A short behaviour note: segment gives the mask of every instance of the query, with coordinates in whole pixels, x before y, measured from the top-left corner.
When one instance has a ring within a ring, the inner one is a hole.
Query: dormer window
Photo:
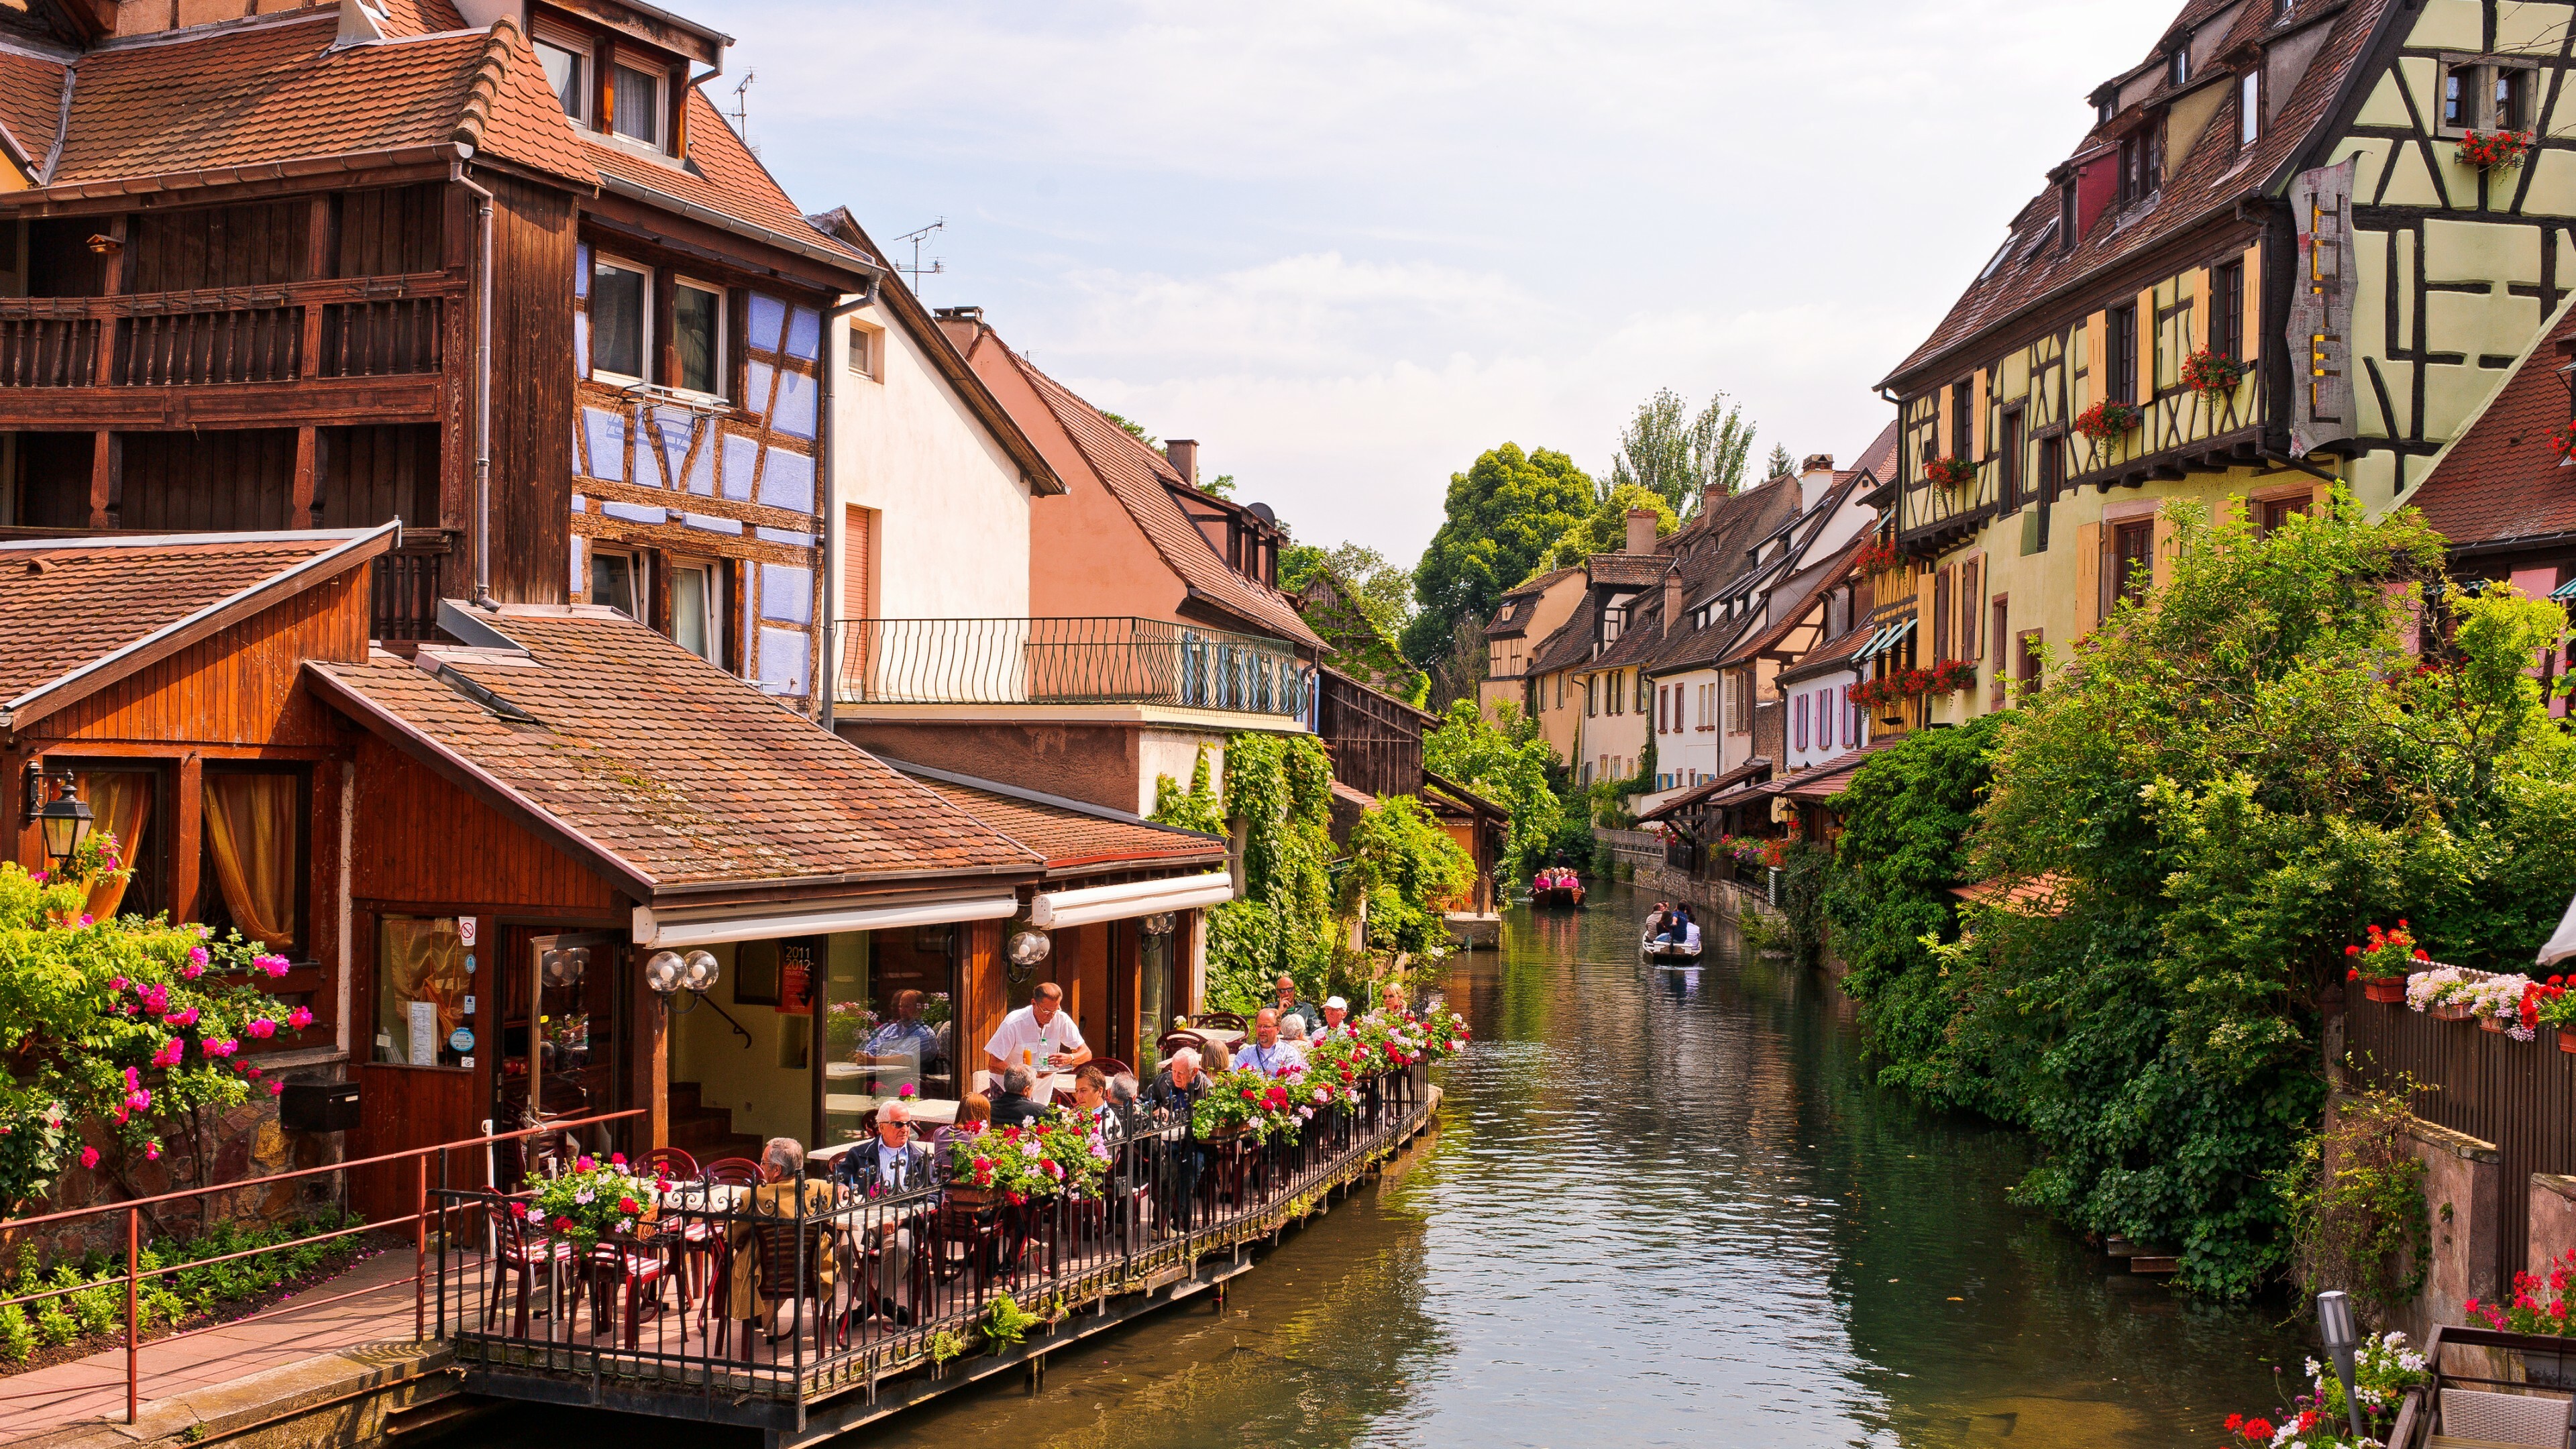
[[[2168,61],[2168,77],[2170,85],[2179,86],[2187,84],[2190,78],[2189,37],[2179,39]]]
[[[662,77],[619,64],[613,71],[612,129],[618,134],[660,149],[664,144],[663,134]]]
[[[2106,93],[2096,99],[2097,125],[2107,125],[2117,113],[2117,103],[2116,94]]]
[[[2077,181],[2072,176],[2059,184],[2058,248],[2061,254],[2073,253],[2077,243],[2078,193]]]
[[[2160,118],[2152,117],[2123,139],[2120,150],[2120,201],[2125,206],[2151,197],[2160,187],[2161,179],[2163,129]]]
[[[2238,137],[2240,146],[2250,146],[2260,137],[2260,114],[2261,74],[2259,70],[2248,70],[2242,77],[2240,83],[2240,115]]]
[[[553,39],[541,37],[533,41],[533,46],[548,81],[569,117],[586,125],[589,120],[590,58],[586,50]]]

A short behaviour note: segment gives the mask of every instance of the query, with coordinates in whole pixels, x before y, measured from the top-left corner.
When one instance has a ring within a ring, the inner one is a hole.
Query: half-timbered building
[[[2570,11],[2497,0],[2190,0],[2144,60],[2095,88],[2088,134],[2013,218],[2005,238],[1939,327],[1884,383],[1900,399],[1904,472],[1892,491],[1893,539],[1916,565],[1915,663],[1961,660],[1976,671],[1966,687],[1923,704],[1930,721],[1957,720],[2009,702],[1998,679],[2036,676],[2037,659],[2087,633],[2121,596],[2155,586],[2170,545],[2161,505],[2244,506],[2262,526],[2307,507],[2337,477],[2372,511],[2412,501],[2435,454],[2460,433],[2576,279],[2576,100],[2564,85]]]

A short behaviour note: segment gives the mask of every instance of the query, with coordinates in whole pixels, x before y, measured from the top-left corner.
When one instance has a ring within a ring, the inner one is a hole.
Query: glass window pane
[[[830,938],[825,986],[824,1137],[826,1145],[861,1140],[860,1118],[909,1087],[916,1101],[928,1104],[921,1115],[925,1123],[950,1121],[958,1094],[954,1047],[955,949],[965,926],[934,925],[895,930],[836,934]]]
[[[589,602],[618,609],[632,618],[641,618],[637,606],[633,560],[628,555],[596,552],[591,555],[591,571]]]
[[[466,963],[468,954],[454,917],[381,916],[372,1061],[396,1065],[461,1067],[476,1045],[469,1036],[458,1036],[470,1027],[463,1005],[473,983]]]
[[[721,392],[719,347],[721,298],[718,293],[684,285],[676,289],[674,312],[675,340],[679,366],[678,387],[709,394]]]
[[[641,378],[643,374],[646,277],[642,271],[603,261],[595,265],[590,302],[593,371]]]
[[[202,859],[198,911],[204,923],[219,930],[229,928],[281,955],[304,960],[311,955],[301,935],[304,796],[299,772],[229,770],[205,773],[202,789]]]
[[[568,115],[578,119],[585,115],[585,57],[570,49],[539,39],[534,47],[548,81]]]
[[[659,110],[660,85],[657,76],[619,65],[614,72],[614,129],[618,133],[643,142],[658,144],[660,139]]]
[[[675,570],[671,577],[673,638],[683,649],[712,661],[711,647],[715,632],[710,627],[708,604],[711,594],[707,568],[688,567]]]

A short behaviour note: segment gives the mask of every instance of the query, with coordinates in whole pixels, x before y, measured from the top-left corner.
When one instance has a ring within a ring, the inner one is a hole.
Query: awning
[[[1224,871],[1038,894],[1031,904],[1030,921],[1037,929],[1060,929],[1099,922],[1218,905],[1234,899],[1231,873]]]
[[[2564,602],[2576,602],[2576,579],[2571,579],[2568,583],[2560,585],[2549,596],[2552,600]]]
[[[730,942],[1011,918],[1020,910],[1015,893],[1002,892],[930,899],[812,899],[760,904],[660,911],[642,905],[633,909],[631,932],[635,946],[680,948]]]
[[[1856,665],[1867,661],[1877,654],[1893,648],[1905,638],[1916,625],[1916,618],[1910,617],[1888,626],[1853,656],[1852,662]]]

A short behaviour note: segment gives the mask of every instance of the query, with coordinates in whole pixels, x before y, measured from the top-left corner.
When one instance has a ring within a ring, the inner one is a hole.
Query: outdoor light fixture
[[[577,984],[585,977],[590,954],[588,947],[564,947],[543,951],[541,958],[541,967],[545,984],[552,986],[565,986]]]
[[[2344,1392],[2352,1431],[2356,1441],[2364,1436],[2362,1413],[2355,1390],[2355,1357],[2360,1335],[2346,1295],[2343,1291],[2329,1291],[2318,1294],[2316,1307],[2322,1342],[2332,1361]]]
[[[655,953],[644,962],[643,972],[646,985],[668,1006],[671,999],[683,992],[689,993],[688,1004],[681,1011],[691,1009],[716,983],[720,974],[720,963],[712,954],[703,950],[694,950],[685,954],[667,949]]]
[[[720,973],[720,963],[712,954],[703,950],[693,950],[683,958],[679,985],[688,990],[702,995],[715,985]]]
[[[1052,949],[1051,938],[1043,931],[1027,930],[1013,937],[1009,945],[1008,955],[1013,964],[1025,967],[1032,967],[1048,959]]]
[[[667,997],[679,988],[685,960],[680,953],[664,949],[649,957],[643,968],[645,981],[648,987],[659,996]]]
[[[79,797],[77,776],[71,771],[44,772],[39,762],[31,761],[27,769],[26,817],[39,826],[44,849],[56,867],[66,865],[85,840],[94,821],[92,807]]]

